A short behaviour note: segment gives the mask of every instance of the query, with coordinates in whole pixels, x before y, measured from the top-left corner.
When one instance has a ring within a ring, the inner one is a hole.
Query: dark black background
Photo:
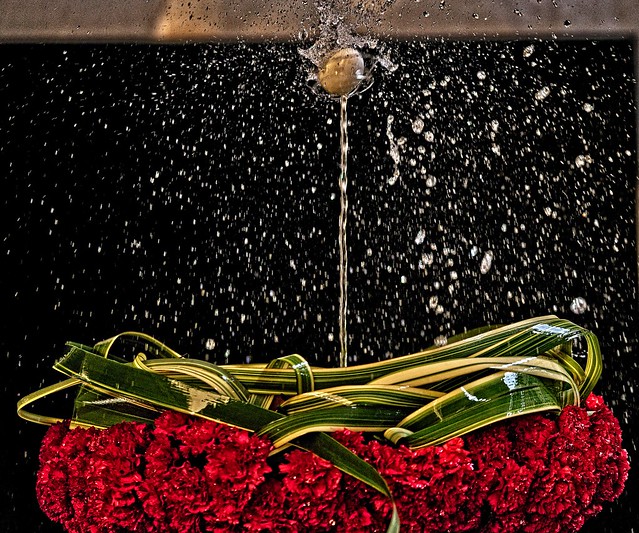
[[[4,45],[0,47],[0,220],[2,231],[0,298],[5,317],[0,323],[3,415],[0,531],[60,531],[39,512],[34,492],[38,445],[45,429],[17,419],[14,404],[20,396],[59,379],[51,367],[68,339],[89,344],[129,328],[150,333],[185,354],[218,362],[262,361],[286,353],[298,352],[314,363],[333,365],[337,362],[337,187],[339,144],[337,104],[312,93],[305,85],[308,67],[291,44],[158,46],[138,45]],[[435,338],[487,323],[503,323],[552,312],[597,332],[604,352],[604,375],[597,388],[620,417],[629,454],[637,456],[637,280],[635,242],[635,114],[632,46],[628,41],[385,43],[397,71],[376,70],[374,87],[350,100],[349,337],[351,364],[409,353],[431,344]],[[625,495],[584,528],[591,532],[629,532],[638,525],[634,503],[639,477],[633,468]],[[386,181],[394,173],[386,127],[390,115],[393,140],[400,143],[400,179],[392,186]],[[581,296],[589,306],[582,315],[571,312],[570,303]],[[490,250],[495,258],[487,274],[480,271],[481,258]],[[421,115],[425,124],[422,133],[413,131],[412,122]],[[546,99],[534,96],[547,86]]]

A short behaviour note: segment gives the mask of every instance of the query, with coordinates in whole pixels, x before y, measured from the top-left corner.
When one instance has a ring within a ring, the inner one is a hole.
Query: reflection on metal
[[[298,40],[302,34],[311,36],[318,23],[319,17],[313,1],[304,2],[249,0],[125,0],[0,0],[0,42],[48,42],[52,41],[109,42],[161,42],[259,40]],[[379,4],[385,4],[378,17],[370,17],[371,24],[366,30],[379,37],[403,39],[430,36],[463,38],[584,37],[610,37],[631,36],[639,32],[639,11],[634,0],[560,0],[539,2],[535,0],[394,0],[363,2],[364,9],[375,10]],[[356,3],[355,0],[341,0],[341,3]]]

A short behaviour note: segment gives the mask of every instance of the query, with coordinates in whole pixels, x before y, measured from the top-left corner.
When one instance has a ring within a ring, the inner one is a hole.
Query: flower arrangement
[[[222,368],[191,360],[174,361],[176,353],[148,336],[125,334],[124,338],[143,339],[147,352],[163,356],[152,360],[140,352],[131,364],[109,353],[117,337],[91,347],[74,344],[56,367],[72,377],[20,400],[19,411],[24,418],[51,425],[42,442],[36,492],[44,513],[72,533],[143,532],[147,533],[238,532],[380,532],[401,531],[498,533],[575,531],[623,491],[629,468],[618,421],[600,397],[590,393],[600,370],[599,346],[593,334],[557,317],[544,317],[498,328],[485,328],[412,356],[349,369],[311,369],[296,355],[260,367],[240,365]],[[73,420],[55,419],[27,412],[24,407],[43,396],[80,383]],[[587,341],[588,353],[585,370],[569,356],[572,341],[580,337]]]
[[[165,411],[152,426],[131,422],[118,424],[102,431],[91,428],[70,430],[68,423],[51,426],[43,441],[37,483],[38,502],[49,518],[62,524],[68,532],[107,532],[116,531],[181,533],[242,531],[299,532],[333,531],[382,532],[392,513],[389,501],[359,481],[344,475],[330,463],[304,450],[292,450],[275,462],[267,461],[272,443],[245,431],[184,414]],[[539,415],[513,419],[439,445],[412,450],[404,446],[395,447],[344,429],[334,436],[351,450],[375,466],[388,481],[396,500],[404,529],[413,532],[573,532],[621,493],[629,469],[626,452],[622,448],[618,422],[599,396],[590,395],[584,408],[567,406],[558,417]]]

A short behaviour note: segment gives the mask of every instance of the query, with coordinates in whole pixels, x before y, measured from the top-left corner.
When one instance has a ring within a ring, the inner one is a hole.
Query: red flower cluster
[[[156,533],[229,532],[241,523],[242,512],[271,469],[266,460],[271,448],[270,442],[243,431],[203,419],[168,411],[157,419],[153,428],[142,424],[122,423],[105,430],[76,428],[70,431],[68,424],[57,424],[50,428],[42,444],[36,490],[41,507],[52,520],[59,522],[71,533],[152,532]]]
[[[37,487],[38,498],[45,513],[72,533],[142,532],[175,533],[218,532],[384,532],[392,511],[388,499],[311,453],[294,449],[275,461],[267,460],[271,447],[269,442],[243,431],[179,413],[167,412],[160,416],[153,427],[127,422],[106,430],[73,429],[62,423],[51,427],[43,441]],[[412,450],[387,444],[350,431],[338,432],[334,437],[375,467],[387,481],[398,506],[404,532],[549,533],[577,531],[588,519],[621,494],[629,469],[628,457],[622,447],[619,423],[600,398],[591,394],[584,408],[566,407],[559,416],[537,415],[515,418],[434,447]]]

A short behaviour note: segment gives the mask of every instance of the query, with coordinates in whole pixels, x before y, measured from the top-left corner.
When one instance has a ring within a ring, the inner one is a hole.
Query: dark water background
[[[61,531],[39,511],[34,492],[38,447],[45,428],[17,419],[14,405],[19,397],[59,378],[51,368],[69,340],[90,344],[129,328],[152,334],[182,353],[216,362],[264,361],[281,354],[300,353],[316,364],[336,365],[338,350],[338,107],[305,88],[306,66],[293,45],[116,46],[0,45],[0,301],[4,310],[0,331],[3,421],[0,484],[0,531]],[[378,71],[373,89],[350,101],[349,337],[351,364],[409,353],[431,344],[434,339],[487,323],[504,323],[552,312],[594,330],[602,344],[605,368],[598,387],[622,423],[626,447],[634,462],[639,437],[637,387],[637,278],[635,244],[635,113],[632,45],[629,41],[387,43],[397,71]],[[626,533],[637,530],[638,473],[634,467],[624,496],[582,531]],[[391,134],[400,149],[399,180],[390,186],[393,169],[387,125],[392,114]],[[584,298],[587,307],[579,315],[570,309],[575,298]],[[492,252],[492,268],[482,274],[481,261]],[[47,408],[70,414],[64,401]],[[412,128],[418,117],[425,123],[420,133]]]

